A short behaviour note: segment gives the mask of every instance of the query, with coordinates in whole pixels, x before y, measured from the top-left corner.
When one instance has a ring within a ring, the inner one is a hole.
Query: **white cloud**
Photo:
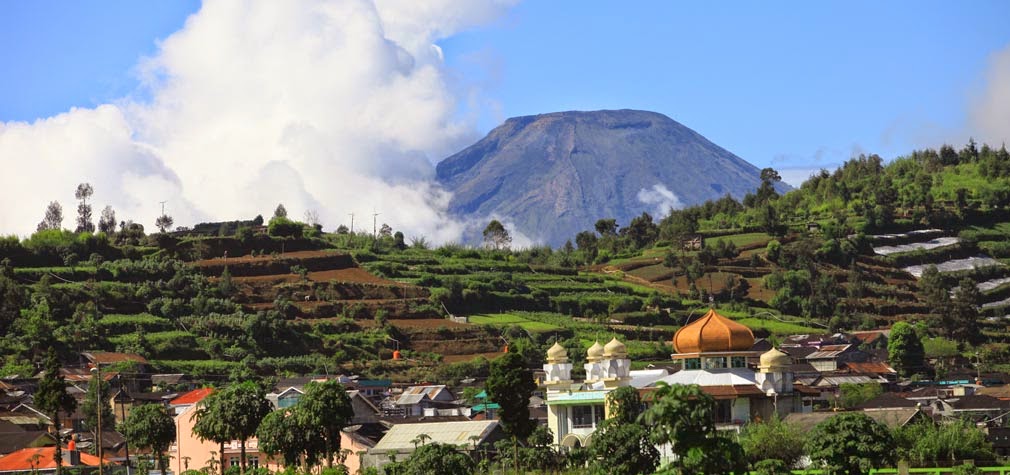
[[[1010,142],[1010,45],[1002,50],[995,53],[990,59],[988,68],[985,74],[985,86],[979,95],[975,97],[969,111],[969,121],[974,134],[977,141],[983,141],[997,146],[1005,142]]]
[[[182,29],[161,42],[158,53],[139,64],[149,100],[128,99],[91,109],[78,109],[32,123],[0,123],[0,164],[9,172],[0,178],[0,202],[20,204],[0,211],[0,231],[28,233],[41,218],[46,203],[56,198],[63,203],[66,216],[74,208],[72,194],[77,182],[88,181],[94,185],[96,209],[112,203],[120,219],[131,218],[151,227],[164,199],[177,224],[191,224],[199,220],[248,218],[271,212],[280,201],[296,216],[314,208],[328,229],[349,221],[348,213],[364,216],[375,209],[392,227],[439,242],[457,239],[464,227],[445,214],[449,195],[432,184],[432,162],[462,147],[474,138],[473,119],[457,119],[461,99],[451,88],[435,41],[496,18],[511,2],[491,0],[440,0],[425,3],[405,0],[298,0],[207,0]]]
[[[664,185],[660,184],[656,184],[651,189],[641,188],[637,195],[637,199],[642,203],[646,205],[653,206],[653,216],[657,219],[667,215],[671,209],[679,209],[685,206],[678,197]]]

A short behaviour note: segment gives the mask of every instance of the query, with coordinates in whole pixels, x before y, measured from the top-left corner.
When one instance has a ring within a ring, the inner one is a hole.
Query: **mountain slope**
[[[561,112],[509,119],[475,144],[439,163],[436,169],[438,181],[454,194],[449,210],[459,215],[479,217],[498,216],[514,224],[519,231],[537,241],[558,245],[582,230],[591,229],[597,218],[614,217],[622,227],[645,210],[658,219],[671,206],[690,205],[721,197],[727,193],[739,198],[758,187],[760,170],[688,128],[659,113],[633,110]]]

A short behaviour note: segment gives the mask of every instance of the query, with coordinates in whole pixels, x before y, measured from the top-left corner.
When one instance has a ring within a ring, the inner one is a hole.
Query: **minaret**
[[[604,348],[603,358],[604,378],[608,387],[615,386],[622,386],[627,385],[630,381],[630,360],[628,357],[626,346],[614,337]]]
[[[571,375],[572,365],[569,361],[566,349],[557,342],[547,351],[547,363],[542,366],[546,375],[544,382],[548,389],[553,389],[553,387],[571,383]]]
[[[604,347],[597,340],[587,351],[587,362],[584,366],[586,374],[585,383],[591,383],[602,380],[605,376],[604,368],[602,362],[604,355]]]
[[[773,348],[760,356],[760,363],[758,367],[759,372],[755,376],[755,381],[768,396],[790,394],[793,392],[793,375],[789,368],[792,363],[791,358],[785,353],[775,348]]]

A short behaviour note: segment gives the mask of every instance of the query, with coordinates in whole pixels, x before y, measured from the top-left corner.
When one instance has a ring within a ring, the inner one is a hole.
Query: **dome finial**
[[[592,362],[597,362],[603,359],[604,351],[604,346],[600,344],[598,340],[587,350],[587,361]]]
[[[567,350],[563,346],[558,343],[560,342],[555,342],[553,346],[547,351],[547,362],[551,364],[562,363],[568,362]]]

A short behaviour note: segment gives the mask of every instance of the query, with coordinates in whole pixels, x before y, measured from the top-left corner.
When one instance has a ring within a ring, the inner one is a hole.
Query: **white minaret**
[[[627,351],[626,346],[614,337],[604,348],[603,358],[604,376],[604,380],[608,382],[607,386],[622,386],[627,385],[630,381],[630,367],[631,363]]]
[[[773,348],[760,356],[759,372],[755,376],[755,381],[768,396],[790,394],[793,392],[793,375],[789,368],[792,363],[791,357],[777,349]]]
[[[604,348],[597,340],[587,351],[587,362],[584,366],[586,374],[585,383],[592,383],[605,379],[605,370],[602,362],[604,355]]]
[[[571,384],[571,375],[572,365],[569,361],[566,349],[557,342],[547,351],[547,363],[542,366],[546,374],[544,383],[550,391],[554,385]]]

